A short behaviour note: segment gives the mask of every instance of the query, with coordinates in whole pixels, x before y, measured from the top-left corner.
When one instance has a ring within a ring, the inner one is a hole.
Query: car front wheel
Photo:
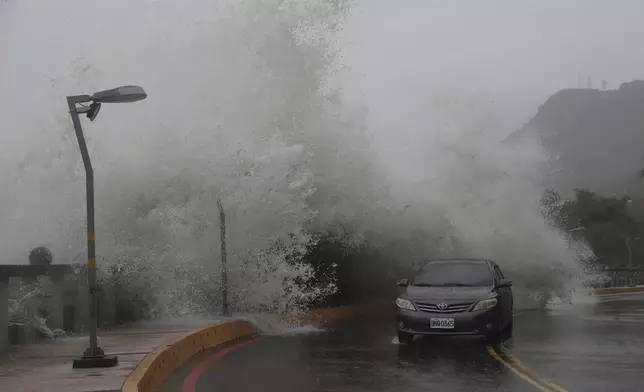
[[[485,336],[485,341],[489,344],[497,344],[501,343],[501,334],[497,332],[495,332]]]
[[[513,335],[513,321],[511,318],[511,320],[507,327],[506,328],[506,334],[507,338],[511,338]]]
[[[408,344],[412,344],[414,340],[414,335],[409,333],[399,331],[398,334],[398,339],[400,343]]]
[[[502,339],[501,334],[500,332],[493,332],[488,334],[485,336],[487,344],[497,345],[495,344],[500,344]]]

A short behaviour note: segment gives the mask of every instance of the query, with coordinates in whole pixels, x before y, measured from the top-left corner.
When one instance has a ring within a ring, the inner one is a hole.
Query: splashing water
[[[486,96],[455,100],[457,93],[429,91],[410,95],[406,89],[420,74],[407,75],[408,80],[382,81],[369,65],[388,60],[367,50],[351,56],[352,25],[369,19],[357,9],[352,15],[345,1],[263,0],[220,1],[118,0],[89,6],[80,0],[61,0],[54,5],[42,0],[0,3],[0,50],[13,55],[0,63],[0,116],[4,121],[0,141],[2,167],[0,203],[0,243],[5,263],[19,260],[34,246],[47,245],[60,262],[84,259],[84,176],[63,96],[101,90],[124,84],[141,84],[150,98],[133,105],[105,105],[96,123],[84,123],[96,172],[97,252],[103,277],[128,293],[136,293],[148,314],[203,313],[219,303],[219,231],[217,200],[221,200],[227,215],[231,291],[237,311],[286,311],[334,293],[334,283],[317,283],[313,269],[301,261],[320,235],[329,234],[348,245],[372,247],[398,273],[434,256],[472,256],[498,259],[528,292],[568,284],[577,273],[575,254],[562,237],[543,220],[536,205],[539,190],[532,186],[533,169],[543,157],[536,143],[510,149],[492,131],[502,126],[494,116],[503,110],[489,105]]]

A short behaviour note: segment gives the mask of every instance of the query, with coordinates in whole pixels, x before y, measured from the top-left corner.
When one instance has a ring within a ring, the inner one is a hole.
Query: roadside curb
[[[623,287],[601,288],[591,290],[589,294],[592,296],[598,296],[614,294],[629,293],[633,293],[644,292],[644,287],[641,286],[637,287]]]
[[[229,320],[191,331],[168,343],[158,347],[140,361],[132,372],[125,380],[122,386],[121,392],[149,392],[156,391],[163,381],[176,369],[192,357],[200,352],[234,340],[259,334],[259,329],[249,322],[241,320]]]
[[[184,363],[198,353],[238,339],[250,337],[263,333],[257,326],[248,321],[240,319],[223,321],[213,325],[193,330],[168,343],[158,347],[141,360],[136,367],[127,377],[122,386],[121,392],[151,392],[156,391],[166,378]],[[308,312],[286,315],[282,317],[282,321],[295,325],[305,325],[326,326],[347,319],[375,314],[393,305],[389,303],[380,303],[362,306],[349,306],[314,309]]]

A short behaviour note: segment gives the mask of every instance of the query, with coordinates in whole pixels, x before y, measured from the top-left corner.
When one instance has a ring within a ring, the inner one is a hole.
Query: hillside
[[[537,114],[520,130],[511,136],[507,141],[514,141],[530,135],[538,137],[551,159],[549,164],[543,168],[542,186],[555,189],[564,194],[568,194],[576,188],[589,189],[601,195],[629,195],[633,197],[644,197],[644,182],[639,178],[638,171],[644,167],[644,81],[638,80],[622,84],[618,90],[567,89],[558,92],[546,101],[539,109]]]

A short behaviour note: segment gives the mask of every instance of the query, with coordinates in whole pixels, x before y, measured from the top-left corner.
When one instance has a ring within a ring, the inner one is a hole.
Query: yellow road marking
[[[501,347],[501,350],[506,357],[514,364],[521,368],[524,372],[534,374],[535,372],[530,369],[527,365],[520,360],[514,356],[503,347]],[[544,379],[539,380],[545,384],[546,384],[553,389],[558,392],[568,392],[567,390],[556,384],[551,382]]]
[[[529,383],[538,389],[543,392],[552,392],[551,390],[546,388],[530,377],[526,374],[523,373],[517,369],[508,362],[503,359],[491,346],[487,346],[487,350],[490,355],[504,366],[514,373],[519,377],[525,381]]]
[[[89,258],[88,261],[88,267],[91,268],[96,268],[96,259],[94,258]]]
[[[88,241],[95,241],[95,233],[93,232],[87,232],[87,235]]]

